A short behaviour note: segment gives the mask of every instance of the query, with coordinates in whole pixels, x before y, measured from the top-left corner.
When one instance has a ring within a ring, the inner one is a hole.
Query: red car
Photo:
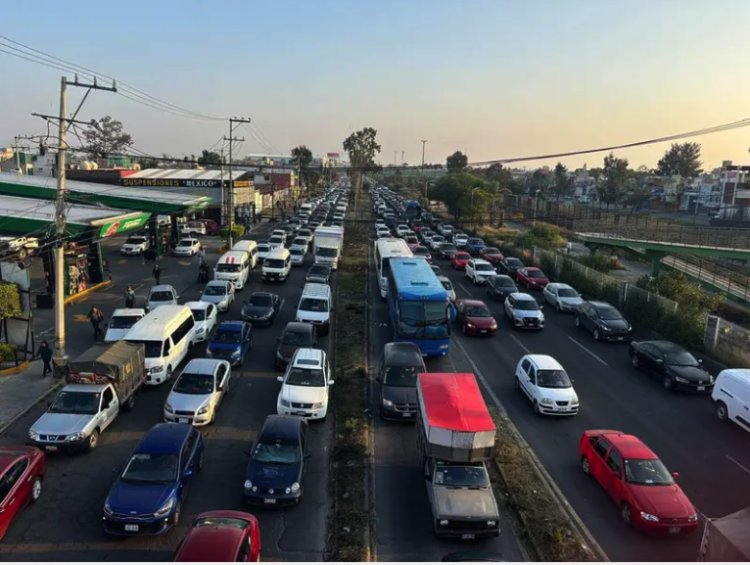
[[[38,448],[26,446],[2,446],[0,450],[0,540],[3,538],[14,517],[29,503],[35,502],[41,497],[43,480],[46,470],[46,462],[44,452]]]
[[[498,265],[504,258],[504,256],[497,247],[485,247],[479,252],[479,257],[489,262],[494,265]]]
[[[470,299],[459,299],[455,301],[456,311],[456,321],[465,335],[495,335],[497,331],[497,323],[492,313],[483,301]]]
[[[471,258],[470,254],[464,251],[460,251],[455,253],[451,259],[451,264],[454,269],[459,270],[465,270],[466,265]]]
[[[537,267],[530,266],[519,269],[516,273],[516,282],[519,287],[523,285],[530,290],[543,290],[550,282],[546,275]]]
[[[206,235],[218,235],[220,231],[220,227],[218,223],[213,220],[203,220],[204,224],[206,228]]]
[[[678,477],[678,473],[671,473],[651,450],[635,436],[614,430],[588,430],[583,433],[579,445],[579,456],[581,467],[584,473],[594,478],[604,489],[620,508],[621,516],[624,522],[643,531],[674,535],[690,533],[699,527],[697,512],[690,501],[675,481]]]
[[[410,245],[409,246],[414,256],[423,257],[427,260],[427,262],[431,264],[432,257],[430,251],[426,246],[420,244]]]
[[[212,511],[198,515],[178,547],[174,555],[173,562],[255,562],[260,561],[260,553],[261,547],[259,525],[256,517],[247,513],[235,511]]]

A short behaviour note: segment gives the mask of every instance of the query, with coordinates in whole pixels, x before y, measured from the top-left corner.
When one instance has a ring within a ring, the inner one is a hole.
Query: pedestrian
[[[105,258],[103,263],[103,267],[104,273],[108,276],[108,280],[112,281],[112,272],[111,272],[109,260]]]
[[[102,329],[101,331],[100,325],[104,317],[103,313],[97,306],[92,306],[90,311],[88,317],[92,325],[94,332],[94,339],[98,342],[102,334]]]
[[[199,261],[199,266],[201,266],[205,264],[205,250],[201,245],[199,252],[198,251]]]
[[[161,271],[160,267],[157,262],[156,264],[155,262],[152,272],[153,275],[156,283],[158,286],[160,283],[160,271]]]
[[[53,352],[49,345],[47,341],[42,341],[39,347],[37,352],[36,357],[41,359],[44,365],[43,368],[43,372],[42,376],[45,377],[49,373],[53,374],[51,363]]]
[[[125,304],[126,308],[134,308],[136,299],[135,293],[132,286],[128,286],[125,295]]]

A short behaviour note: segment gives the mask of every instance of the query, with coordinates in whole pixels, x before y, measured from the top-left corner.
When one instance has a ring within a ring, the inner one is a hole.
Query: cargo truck
[[[495,427],[473,374],[469,373],[419,373],[417,383],[418,413],[417,422],[417,447],[422,461],[427,491],[433,517],[433,526],[436,536],[464,539],[498,536],[500,532],[498,506],[493,492],[485,462],[492,457],[495,438]]]
[[[336,270],[338,265],[343,248],[344,228],[335,226],[320,226],[315,229],[314,246],[314,262],[325,265],[330,266],[332,270]]]
[[[707,562],[745,562],[750,561],[750,506],[727,516],[720,518],[707,518],[700,548],[698,561]]]
[[[114,421],[121,409],[130,410],[134,407],[136,393],[146,380],[145,357],[144,345],[121,341],[110,344],[93,346],[75,360],[68,363],[63,369],[66,384],[45,412],[31,427],[28,433],[29,443],[49,451],[93,450],[98,444],[99,435]]]

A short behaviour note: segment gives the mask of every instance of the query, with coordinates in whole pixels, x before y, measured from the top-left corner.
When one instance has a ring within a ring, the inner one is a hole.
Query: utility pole
[[[424,173],[425,151],[425,144],[429,140],[423,139],[419,141],[421,141],[422,145],[422,150],[421,173],[423,177],[424,177]],[[427,192],[428,183],[425,177],[424,179],[425,185],[424,191],[425,207],[426,208],[429,202]]]
[[[405,161],[404,160],[405,152],[403,149],[401,152],[401,164],[403,165]]]
[[[228,245],[230,249],[233,245],[233,236],[232,231],[234,219],[234,181],[232,169],[233,154],[232,150],[234,141],[245,141],[245,138],[237,138],[233,137],[233,133],[235,124],[251,123],[250,118],[234,117],[229,119],[230,128],[228,139],[225,135],[224,140],[229,142],[229,161],[228,165],[229,183],[229,193],[227,201],[228,211]]]
[[[226,207],[224,185],[224,150],[223,145],[220,151],[220,184],[221,206],[221,214],[220,221],[222,225],[226,222]]]

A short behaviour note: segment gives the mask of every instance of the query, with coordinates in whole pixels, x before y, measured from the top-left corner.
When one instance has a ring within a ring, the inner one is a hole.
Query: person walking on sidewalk
[[[100,325],[104,317],[103,313],[97,306],[92,306],[88,316],[94,330],[94,339],[98,342],[102,334],[102,329],[101,331]]]
[[[42,341],[39,347],[37,352],[36,357],[41,359],[44,365],[43,368],[43,372],[42,376],[45,377],[49,373],[54,373],[51,364],[53,352],[49,345],[47,341]]]
[[[160,267],[157,262],[156,264],[155,262],[152,272],[153,275],[156,283],[158,286],[160,283],[160,271],[161,271]]]
[[[125,304],[126,308],[134,308],[135,306],[136,298],[135,293],[132,286],[128,286],[125,295]]]

